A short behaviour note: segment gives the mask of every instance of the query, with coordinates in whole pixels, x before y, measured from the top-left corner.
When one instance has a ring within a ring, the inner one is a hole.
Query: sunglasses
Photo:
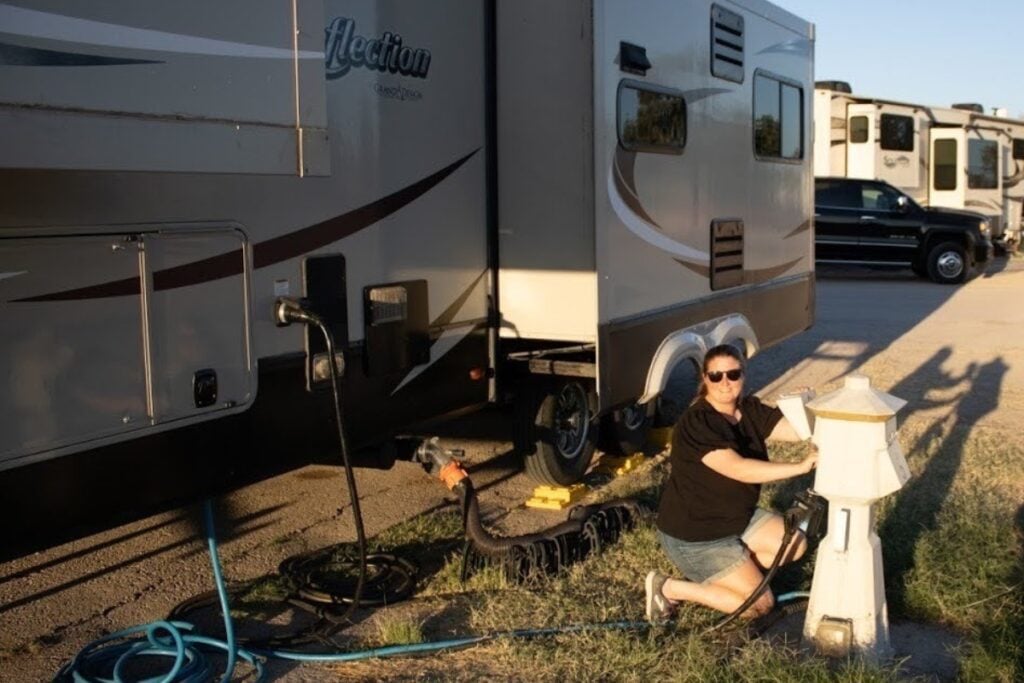
[[[712,371],[705,373],[706,376],[710,382],[715,383],[721,382],[723,378],[727,377],[731,381],[735,382],[741,379],[743,375],[743,370],[739,368],[725,371]]]

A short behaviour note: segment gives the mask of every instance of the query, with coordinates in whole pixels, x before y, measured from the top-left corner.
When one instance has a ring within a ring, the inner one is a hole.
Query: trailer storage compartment
[[[23,168],[326,175],[329,169],[323,65],[323,3],[290,3],[251,3],[239,0],[221,2],[203,10],[205,20],[198,25],[192,12],[175,5],[131,4],[102,0],[79,7],[54,2],[52,10],[0,5],[4,47],[0,60],[0,168]],[[119,87],[108,87],[113,78]]]
[[[249,346],[244,234],[232,228],[190,228],[188,232],[172,230],[72,236],[54,235],[0,239],[0,385],[0,412],[11,429],[0,430],[0,469],[31,461],[34,454],[61,449],[70,451],[124,433],[231,411],[249,402],[255,390]]]

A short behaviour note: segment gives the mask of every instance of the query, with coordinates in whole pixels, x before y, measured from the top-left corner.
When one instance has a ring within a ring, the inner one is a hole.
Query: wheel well
[[[929,254],[934,247],[943,242],[948,241],[956,242],[966,249],[968,248],[967,240],[963,233],[938,233],[928,235],[923,249],[922,258],[926,259]]]

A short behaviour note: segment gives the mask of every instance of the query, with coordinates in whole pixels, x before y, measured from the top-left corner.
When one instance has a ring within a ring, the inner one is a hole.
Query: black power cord
[[[355,588],[344,612],[336,618],[339,622],[347,620],[354,610],[359,606],[367,576],[367,544],[354,471],[351,465],[346,435],[343,422],[341,404],[340,380],[336,364],[336,350],[333,336],[323,320],[315,313],[309,310],[296,300],[282,297],[276,300],[274,310],[275,321],[280,327],[296,322],[316,326],[322,333],[326,344],[339,446],[345,471],[348,490],[352,507],[357,537],[358,557],[358,574]]]

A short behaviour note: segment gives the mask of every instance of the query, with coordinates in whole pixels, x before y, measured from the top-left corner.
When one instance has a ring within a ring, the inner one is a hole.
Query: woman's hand
[[[805,474],[815,469],[818,461],[818,449],[812,442],[810,451],[808,454],[800,464],[801,465],[802,473]]]

